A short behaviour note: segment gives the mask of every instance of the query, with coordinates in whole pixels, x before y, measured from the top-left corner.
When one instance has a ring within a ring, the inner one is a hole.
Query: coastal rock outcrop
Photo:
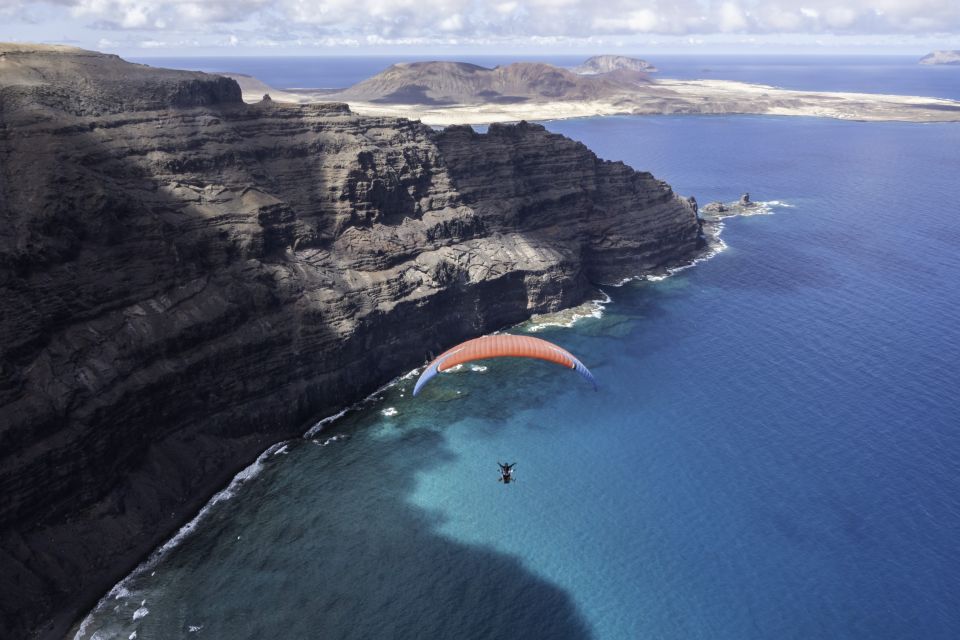
[[[769,212],[769,206],[764,203],[752,201],[749,193],[743,193],[737,201],[726,203],[718,201],[710,202],[699,211],[706,231],[712,231],[708,227],[713,223],[718,222],[726,218],[740,216],[747,216],[759,213]],[[714,232],[707,235],[716,235]]]
[[[694,205],[648,173],[599,159],[583,145],[530,124],[492,126],[484,135],[462,126],[439,131],[408,120],[358,116],[342,104],[242,103],[238,84],[221,76],[156,69],[85,51],[0,44],[0,494],[0,638],[60,637],[71,622],[270,443],[302,433],[313,421],[351,403],[450,344],[585,300],[595,284],[681,263],[696,256],[703,242]]]
[[[702,210],[706,213],[723,213],[728,211],[727,205],[721,202],[717,201],[718,202],[712,202],[707,204]]]

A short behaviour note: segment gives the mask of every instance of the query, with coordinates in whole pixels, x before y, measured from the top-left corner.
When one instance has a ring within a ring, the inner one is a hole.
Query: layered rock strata
[[[584,301],[595,284],[690,260],[703,242],[694,206],[649,174],[599,159],[584,146],[535,125],[494,126],[482,136],[463,126],[437,131],[407,120],[356,116],[341,104],[243,104],[237,84],[219,76],[159,70],[77,50],[0,46],[0,489],[0,638],[59,637],[71,622],[270,443],[292,436],[457,341]]]

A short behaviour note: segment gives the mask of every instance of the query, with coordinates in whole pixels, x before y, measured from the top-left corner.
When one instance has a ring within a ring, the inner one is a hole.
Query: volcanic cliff
[[[355,116],[343,104],[243,104],[237,83],[224,77],[131,65],[114,56],[57,47],[0,45],[0,517],[0,637],[60,637],[70,623],[269,444],[301,433],[315,420],[353,402],[452,343],[585,300],[596,284],[691,259],[702,243],[695,207],[648,173],[599,159],[584,146],[536,125],[494,126],[484,135],[462,126],[439,131],[408,120]]]

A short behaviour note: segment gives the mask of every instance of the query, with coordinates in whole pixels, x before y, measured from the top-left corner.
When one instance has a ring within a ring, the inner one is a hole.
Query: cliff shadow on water
[[[521,561],[488,548],[451,539],[438,531],[443,517],[411,503],[418,477],[454,460],[441,425],[452,411],[441,409],[432,419],[425,410],[411,420],[431,420],[431,427],[378,419],[379,412],[368,410],[342,420],[335,432],[325,432],[316,441],[298,440],[267,459],[262,475],[245,485],[235,500],[214,505],[195,531],[159,563],[125,581],[123,595],[110,601],[87,623],[80,638],[127,638],[135,630],[138,637],[162,639],[182,637],[192,630],[212,638],[255,639],[280,634],[288,638],[490,638],[505,637],[586,640],[592,635],[568,593],[529,571]],[[489,490],[503,492],[503,500],[510,500],[512,490],[494,482],[491,474]],[[351,433],[352,439],[322,443],[334,433]],[[510,535],[509,522],[504,522],[504,535]]]

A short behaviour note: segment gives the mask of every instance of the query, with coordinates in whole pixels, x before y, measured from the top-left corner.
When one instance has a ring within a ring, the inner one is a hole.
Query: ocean
[[[747,190],[770,214],[726,220],[722,253],[664,279],[602,288],[610,300],[568,327],[533,321],[512,329],[555,341],[579,356],[599,380],[599,392],[559,367],[536,362],[494,361],[439,376],[416,398],[410,397],[415,376],[400,379],[309,438],[274,447],[212,502],[195,522],[105,598],[76,635],[80,638],[558,638],[581,639],[960,638],[960,266],[957,179],[960,174],[960,127],[954,124],[861,123],[809,118],[745,116],[596,117],[546,123],[549,129],[584,142],[599,155],[651,172],[701,203],[734,199]],[[795,87],[960,97],[960,69],[918,67],[902,59],[731,59],[709,61],[714,76]],[[370,58],[338,61],[263,59],[235,67],[281,86],[335,86],[348,77],[369,75]],[[702,60],[653,60],[675,78],[707,67]],[[517,462],[515,484],[497,482],[497,462]],[[176,66],[205,69],[210,60],[180,60]]]

